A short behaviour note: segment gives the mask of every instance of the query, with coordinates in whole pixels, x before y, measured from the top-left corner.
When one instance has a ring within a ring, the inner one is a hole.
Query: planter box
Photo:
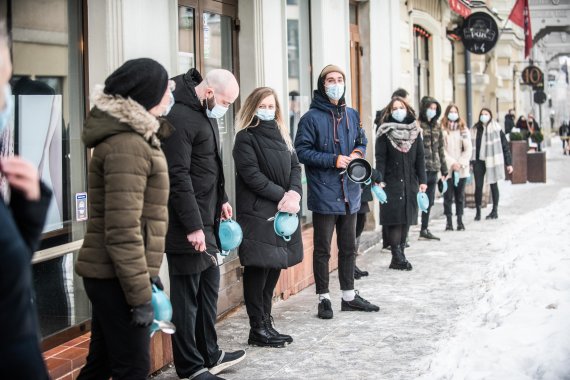
[[[525,141],[510,141],[510,147],[512,158],[513,168],[513,172],[510,176],[507,172],[505,177],[510,180],[514,184],[522,184],[527,182],[527,159],[528,143]]]
[[[527,154],[527,174],[529,182],[533,182],[546,183],[546,152],[531,152]]]

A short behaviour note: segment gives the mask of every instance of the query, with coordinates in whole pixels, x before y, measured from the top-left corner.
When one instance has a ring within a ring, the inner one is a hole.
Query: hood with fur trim
[[[157,134],[161,126],[161,122],[141,105],[132,99],[109,95],[103,92],[103,86],[96,86],[91,98],[94,106],[85,122],[82,137],[85,144],[88,148],[93,148],[109,137],[120,133],[133,132],[140,134],[153,148],[160,148],[160,142]]]

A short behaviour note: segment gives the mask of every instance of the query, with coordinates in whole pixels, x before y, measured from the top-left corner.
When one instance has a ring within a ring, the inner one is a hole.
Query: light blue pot
[[[292,235],[297,229],[299,225],[299,220],[297,214],[288,213],[284,212],[277,212],[273,220],[274,224],[274,230],[277,235],[282,237],[286,242],[290,241]]]
[[[417,200],[418,206],[421,211],[425,213],[427,213],[429,206],[429,199],[426,193],[424,192],[418,192],[417,196]]]
[[[235,221],[231,219],[224,220],[220,223],[218,235],[221,243],[221,248],[223,252],[228,252],[232,250],[237,248],[241,244],[243,237],[243,233],[241,228],[239,224]]]
[[[171,303],[168,297],[165,292],[159,289],[156,285],[152,284],[152,296],[151,303],[153,308],[154,314],[154,319],[160,321],[171,321],[173,312]],[[151,332],[151,335],[160,330],[157,323],[153,323],[150,328]]]

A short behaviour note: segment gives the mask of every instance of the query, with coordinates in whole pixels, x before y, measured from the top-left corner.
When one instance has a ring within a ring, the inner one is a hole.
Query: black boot
[[[283,340],[287,343],[289,344],[293,342],[293,338],[289,335],[279,333],[273,326],[274,322],[273,317],[269,314],[265,314],[264,316],[264,320],[266,327],[273,335],[274,336],[279,338]]]
[[[476,221],[480,221],[481,219],[481,208],[480,206],[476,206],[476,215],[474,219]]]
[[[435,240],[439,241],[440,239],[440,238],[434,235],[426,228],[427,229],[422,229],[420,232],[420,239],[431,240]],[[406,247],[408,247],[407,245]]]
[[[447,222],[446,225],[445,230],[448,231],[452,231],[454,230],[452,222],[452,215],[446,215]],[[459,229],[459,224],[458,227]]]
[[[285,340],[273,335],[267,327],[264,317],[250,317],[250,325],[251,327],[249,335],[248,344],[250,345],[262,347],[269,347],[280,348],[285,346],[287,342]]]
[[[405,270],[412,270],[412,266],[406,259],[404,254],[402,244],[395,247],[391,247],[392,259],[388,269]]]
[[[369,274],[369,272],[368,271],[364,271],[360,269],[355,265],[354,273],[354,277],[355,279],[359,279],[362,277],[368,276]]]
[[[465,231],[465,227],[462,221],[462,215],[458,215],[457,218],[457,231]]]
[[[495,208],[494,206],[490,214],[486,216],[487,221],[488,220],[491,219],[498,219],[498,214],[496,206]]]

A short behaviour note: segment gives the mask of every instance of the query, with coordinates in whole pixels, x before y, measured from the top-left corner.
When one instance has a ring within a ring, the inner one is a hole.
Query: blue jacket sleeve
[[[300,162],[306,165],[315,167],[326,168],[331,168],[335,167],[336,155],[332,153],[323,152],[316,150],[317,136],[316,126],[311,122],[309,118],[303,117],[298,124],[298,129],[295,140],[295,148]]]

